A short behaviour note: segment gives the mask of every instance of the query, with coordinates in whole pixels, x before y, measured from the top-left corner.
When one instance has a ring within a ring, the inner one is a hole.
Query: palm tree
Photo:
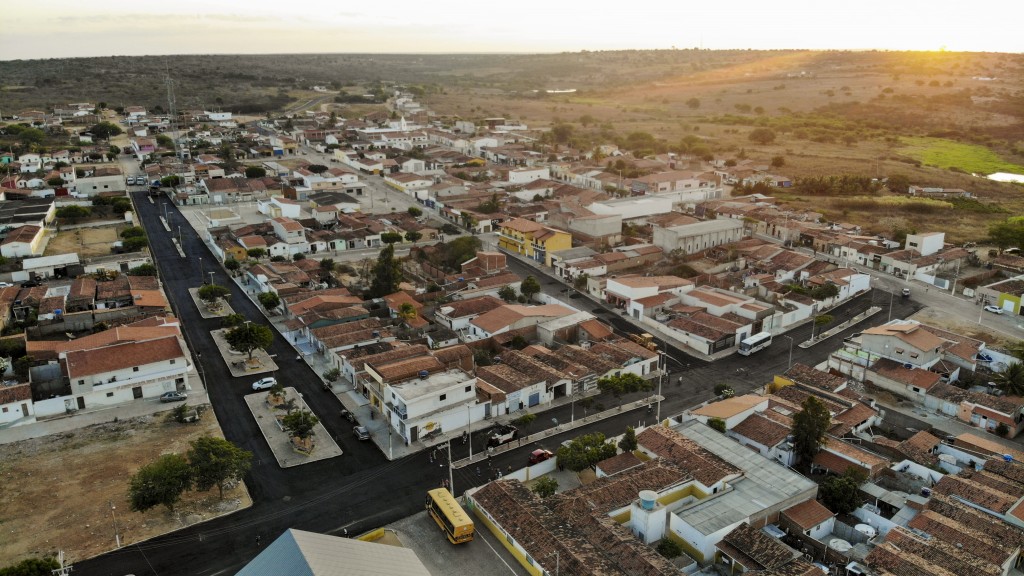
[[[1012,362],[1005,370],[994,375],[994,380],[997,386],[1006,394],[1012,396],[1024,396],[1024,363],[1018,362]]]
[[[414,306],[407,302],[401,304],[397,312],[398,317],[404,320],[409,320],[413,319],[417,316],[417,312]]]

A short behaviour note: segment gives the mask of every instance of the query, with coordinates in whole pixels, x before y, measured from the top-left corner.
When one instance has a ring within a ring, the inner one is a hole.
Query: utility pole
[[[108,501],[111,512],[113,524],[116,545],[119,549],[121,546],[120,540],[117,527],[116,520],[115,512],[116,508],[112,503],[112,501]]]
[[[447,448],[448,471],[449,477],[449,488],[450,494],[454,497],[455,494],[454,489],[453,474],[451,452],[451,437],[446,444]]]
[[[667,369],[666,353],[662,350],[658,352],[661,365],[661,369],[659,373],[658,384],[658,396],[656,416],[656,420],[660,423],[660,411],[662,387],[663,378]]]
[[[471,419],[471,405],[467,405],[467,427],[469,450],[469,458],[472,462],[472,442]]]
[[[59,565],[59,569],[52,570],[52,574],[56,576],[66,576],[72,571],[73,567],[70,565],[64,565],[64,554],[63,550],[58,551],[58,556],[57,560]]]

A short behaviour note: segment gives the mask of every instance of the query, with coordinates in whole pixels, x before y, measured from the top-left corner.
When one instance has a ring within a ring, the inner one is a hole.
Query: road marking
[[[490,548],[495,555],[509,570],[511,574],[515,575],[517,574],[514,568],[507,563],[504,558],[502,558],[495,548],[488,541],[486,537],[482,536],[480,539]],[[481,535],[485,533],[481,531]]]

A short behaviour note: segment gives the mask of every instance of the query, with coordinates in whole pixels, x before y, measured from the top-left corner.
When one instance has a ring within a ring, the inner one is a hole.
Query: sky
[[[635,0],[624,2],[565,0],[527,0],[478,2],[443,0],[389,0],[385,2],[323,0],[39,0],[35,2],[12,2],[4,8],[0,28],[0,60],[123,55],[269,53],[398,53],[551,52],[595,50],[688,48],[731,49],[866,49],[1024,52],[1024,36],[1017,27],[1024,19],[1024,3],[1020,0],[732,0],[728,2],[691,0]]]

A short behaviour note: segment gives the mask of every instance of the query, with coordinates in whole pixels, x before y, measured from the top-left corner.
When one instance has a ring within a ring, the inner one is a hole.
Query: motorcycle
[[[341,417],[351,422],[355,422],[355,415],[346,409],[342,409],[340,412]]]

